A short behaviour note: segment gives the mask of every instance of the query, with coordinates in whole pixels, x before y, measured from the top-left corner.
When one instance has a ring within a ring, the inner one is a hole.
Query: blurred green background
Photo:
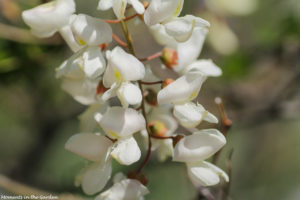
[[[233,148],[230,199],[241,200],[300,200],[300,47],[300,0],[207,0],[185,0],[183,14],[190,13],[200,16],[212,22],[211,30],[200,57],[213,59],[222,69],[224,73],[222,77],[209,79],[202,90],[198,100],[214,113],[218,115],[217,106],[213,103],[216,96],[222,97],[229,116],[233,123],[233,127],[228,133],[228,143],[223,150],[218,165],[226,170],[225,161],[229,153]],[[61,90],[59,81],[55,79],[55,68],[72,53],[58,35],[44,41],[32,37],[21,18],[21,11],[40,4],[40,0],[0,0],[0,173],[11,179],[36,188],[55,193],[68,193],[77,194],[85,198],[80,188],[74,187],[74,177],[85,164],[84,160],[64,150],[64,144],[69,137],[79,131],[78,115],[86,109]],[[186,177],[185,165],[171,162],[159,163],[153,159],[146,169],[149,180],[150,194],[146,196],[146,200],[188,200],[197,199],[196,190]],[[77,0],[77,11],[99,17],[99,11],[95,10],[96,0]],[[105,12],[100,15],[107,19],[113,17],[112,12]],[[115,171],[122,170],[127,171],[131,168],[123,168],[115,163]],[[8,192],[0,188],[0,194]]]

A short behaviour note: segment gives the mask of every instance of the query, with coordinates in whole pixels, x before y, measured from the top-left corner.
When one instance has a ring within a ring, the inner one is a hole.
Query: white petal
[[[191,36],[195,27],[197,27],[204,28],[209,26],[211,24],[205,20],[201,19],[201,18],[190,15],[187,15],[183,17],[176,18],[170,21],[165,24],[166,32],[170,35],[174,37],[178,42],[184,42],[188,40]]]
[[[98,4],[98,9],[101,10],[107,10],[111,8],[112,8],[113,4],[113,0],[100,0]]]
[[[63,38],[66,42],[73,52],[76,52],[81,49],[81,48],[80,44],[79,46],[75,39],[71,29],[70,25],[67,25],[63,27],[59,30],[59,32]]]
[[[160,104],[164,104],[171,103],[178,104],[193,100],[197,97],[203,83],[206,79],[207,78],[200,73],[196,72],[190,72],[185,75],[179,78],[161,90],[158,94],[158,103]]]
[[[27,10],[22,13],[22,17],[26,24],[30,26],[33,33],[34,34],[39,37],[48,37],[52,36],[55,32],[64,26],[68,24],[69,18],[75,11],[75,4],[73,0],[58,0],[47,3],[43,4],[29,10]]]
[[[114,0],[113,6],[113,10],[115,14],[118,19],[123,19],[124,17],[125,12],[127,4],[127,0]]]
[[[138,0],[128,0],[128,4],[129,2],[133,7],[135,11],[139,14],[143,14],[145,11],[145,9],[142,3]]]
[[[178,43],[177,48],[176,46],[178,57],[178,65],[173,68],[176,72],[180,72],[182,70],[197,59],[202,49],[207,32],[208,32],[207,29],[202,28],[198,28],[196,27],[193,32],[192,35],[189,40],[183,43]]]
[[[96,46],[91,46],[93,47],[88,47],[86,51],[83,52],[82,57],[83,62],[84,70],[85,73],[88,78],[95,78],[99,76],[103,73],[105,69],[106,63],[103,56],[102,55],[100,48],[99,48]]]
[[[165,26],[161,24],[156,24],[154,25],[149,27],[151,32],[154,37],[154,38],[159,44],[163,46],[167,46],[171,48],[175,48],[177,44],[176,40],[168,34],[166,33]]]
[[[206,76],[208,76],[217,77],[222,75],[222,70],[210,60],[201,59],[203,60],[199,60],[195,62],[194,62],[188,66],[185,70],[186,72],[189,71],[198,71],[202,73]]]
[[[80,103],[85,105],[89,105],[95,103],[97,99],[96,98],[96,91],[98,84],[99,80],[94,80],[84,79],[80,80],[67,79],[67,78],[63,80],[62,85],[62,89],[71,95],[74,99]]]
[[[108,139],[104,136],[88,133],[85,133],[81,134],[77,134],[73,136],[69,139],[65,145],[65,149],[71,152],[79,155],[82,157],[92,161],[101,161],[105,156],[107,153],[108,149],[113,143]]]
[[[108,43],[112,41],[112,30],[110,26],[104,20],[97,18],[91,17],[87,15],[82,14],[78,14],[72,23],[71,27],[77,41],[80,45],[96,46],[104,43]]]
[[[117,91],[119,87],[120,86],[116,83],[114,83],[109,90],[108,90],[103,94],[102,95],[100,98],[103,102],[105,102],[111,98],[117,96]]]
[[[125,52],[123,49],[117,46],[113,50],[110,55],[108,59],[108,64],[113,68],[115,79],[118,81],[134,81],[143,79],[145,75],[145,68],[143,64],[137,58],[130,54]]]
[[[117,160],[120,164],[125,165],[130,165],[136,162],[140,159],[141,153],[140,149],[136,141],[133,137],[128,138],[119,140],[114,148],[111,153],[112,157]]]
[[[218,123],[218,119],[212,115],[212,114],[205,110],[205,109],[202,105],[193,103],[194,102],[189,102],[184,104],[178,105],[176,105],[175,104],[173,113],[176,118],[178,119],[182,126],[189,128],[192,128],[198,126],[201,122],[202,120],[206,120],[206,119],[213,123]],[[206,118],[207,115],[209,115],[210,116]]]
[[[125,109],[120,107],[112,107],[107,110],[107,111],[103,116],[99,123],[100,123],[101,127],[105,130],[107,134],[114,138],[127,137],[145,128],[145,120],[142,115],[137,112],[136,110],[129,108]]]
[[[146,10],[144,16],[145,23],[149,26],[151,26],[159,23],[169,19],[170,18],[175,17],[179,15],[181,11],[183,6],[184,0],[152,0],[150,3],[149,7]]]
[[[199,161],[201,162],[189,163],[187,164],[188,172],[189,177],[194,181],[195,181],[201,185],[204,186],[210,186],[218,184],[220,181],[220,180],[219,176],[223,177],[226,182],[230,181],[229,180],[229,178],[227,174],[222,170],[216,166],[210,163],[203,161]]]
[[[175,145],[173,161],[184,162],[196,162],[200,160],[203,160],[211,156],[219,150],[226,144],[226,140],[223,134],[218,131],[219,130],[213,129],[205,129],[207,130],[202,130],[194,133],[193,135],[187,136],[180,140],[176,146]]]
[[[167,139],[159,142],[161,142],[161,143],[158,149],[158,160],[162,162],[166,160],[169,157],[173,156],[174,149],[173,146],[173,140],[171,139]]]
[[[126,108],[127,107],[130,105],[136,105],[140,103],[141,103],[142,99],[142,95],[140,90],[139,87],[134,84],[126,82],[123,82],[117,92],[118,97],[120,100],[122,104],[122,106]]]
[[[103,85],[107,88],[111,87],[116,81],[115,73],[114,72],[113,67],[109,64],[108,64],[103,77]]]
[[[105,186],[109,179],[110,179],[112,170],[111,161],[109,161],[105,162],[95,163],[88,167],[85,171],[82,178],[82,183],[81,183],[83,191],[87,194],[90,195],[92,195],[101,191]]]
[[[138,181],[136,180],[130,179],[126,179],[116,183],[109,189],[97,196],[95,200],[141,200],[141,198],[145,195],[149,193],[148,189]]]

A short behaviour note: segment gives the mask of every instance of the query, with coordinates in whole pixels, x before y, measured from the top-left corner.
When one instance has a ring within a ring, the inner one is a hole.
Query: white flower
[[[71,28],[75,38],[79,45],[97,46],[104,43],[108,43],[112,41],[112,30],[109,24],[107,24],[104,20],[86,15],[82,14],[78,14],[80,15],[76,15],[72,21]]]
[[[184,42],[188,40],[191,36],[193,32],[195,27],[201,28],[205,28],[210,26],[209,22],[201,18],[190,15],[185,15],[187,16],[175,18],[165,23],[164,24],[167,34],[173,37],[178,42]]]
[[[56,74],[57,78],[62,78],[63,82],[62,83],[62,88],[67,92],[74,97],[74,99],[83,104],[88,105],[97,102],[96,95],[97,87],[100,80],[99,76],[104,72],[105,68],[105,61],[99,48],[95,46],[91,46],[93,47],[89,47],[83,48],[77,52],[67,60],[56,70]]]
[[[140,89],[136,85],[131,83],[130,81],[135,81],[143,79],[145,75],[145,68],[143,64],[136,58],[132,55],[127,53],[120,47],[116,47],[111,51],[107,51],[106,55],[108,62],[107,68],[105,72],[103,82],[105,87],[110,88],[107,92],[105,92],[101,98],[105,101],[115,96],[118,96],[122,104],[125,109],[129,105],[134,105],[139,104],[142,100],[142,95]]]
[[[180,104],[188,102],[196,98],[197,97],[203,83],[206,79],[206,77],[202,74],[198,72],[188,72],[188,73],[181,77],[176,80],[161,90],[158,94],[158,103],[161,104],[173,103],[174,104]]]
[[[73,0],[57,0],[47,3],[43,4],[31,9],[27,10],[22,13],[22,16],[26,24],[30,26],[33,34],[39,37],[49,37],[69,23],[69,18],[75,11],[75,4]]]
[[[188,128],[192,128],[198,126],[203,120],[212,123],[218,123],[218,119],[212,114],[206,110],[205,109],[202,105],[197,103],[197,106],[196,104],[192,102],[188,102],[188,103],[177,105],[174,106],[173,114],[179,121],[181,125]]]
[[[111,188],[102,193],[96,197],[96,200],[139,200],[143,199],[143,196],[149,193],[148,189],[138,181],[133,179],[124,179],[119,182],[115,183]]]
[[[128,3],[132,5],[135,10],[138,14],[143,14],[145,10],[145,9],[142,3],[137,0],[100,0],[98,5],[98,9],[101,10],[107,10],[111,8],[113,8],[113,10],[118,19],[123,19],[124,17],[125,12],[127,4]]]
[[[72,136],[65,145],[65,149],[82,157],[86,159],[95,162],[84,169],[80,173],[77,178],[77,185],[81,185],[85,193],[91,195],[96,193],[102,190],[110,178],[112,169],[111,168],[111,157],[117,160],[120,164],[125,165],[130,165],[140,159],[141,153],[136,141],[133,137],[121,138],[114,143],[109,139],[104,136],[98,134],[83,133]]]
[[[187,163],[188,176],[191,178],[192,182],[196,185],[206,186],[210,186],[218,184],[220,181],[220,177],[222,177],[226,182],[230,181],[228,176],[223,170],[212,164],[208,162],[204,161],[198,161],[200,162]]]
[[[144,16],[145,23],[149,26],[151,26],[171,19],[178,16],[181,12],[184,2],[184,0],[152,0],[149,5],[149,6],[146,10]]]
[[[135,133],[145,128],[145,121],[144,117],[135,110],[130,108],[124,109],[126,108],[118,107],[110,107],[103,116],[99,113],[95,117],[98,122],[100,125],[109,136],[113,138],[124,138],[132,136]]]
[[[206,76],[217,77],[222,75],[222,70],[210,60],[202,59],[200,60],[198,60],[187,66],[184,70],[184,72],[192,71],[196,71],[200,72]]]
[[[204,160],[210,157],[226,144],[226,140],[223,134],[218,131],[219,130],[213,129],[206,129],[204,130],[198,131],[194,133],[191,135],[185,137],[178,142],[175,147],[174,152],[173,161],[184,162],[195,162]]]

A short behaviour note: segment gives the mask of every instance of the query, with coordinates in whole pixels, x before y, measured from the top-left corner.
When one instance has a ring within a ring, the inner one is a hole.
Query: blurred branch
[[[0,188],[1,188],[10,193],[25,196],[29,196],[33,195],[38,196],[44,196],[53,195],[55,194],[51,193],[34,188],[20,183],[14,181],[10,179],[5,176],[0,174]],[[57,195],[59,199],[64,199],[64,200],[68,199],[73,200],[79,200],[83,198],[69,194],[60,194],[62,195]]]
[[[20,28],[5,24],[1,23],[0,24],[0,38],[2,38],[13,41],[22,43],[31,44],[39,44],[56,45],[61,44],[61,39],[60,41],[59,37],[52,37],[48,39],[40,39],[33,36],[28,30]]]

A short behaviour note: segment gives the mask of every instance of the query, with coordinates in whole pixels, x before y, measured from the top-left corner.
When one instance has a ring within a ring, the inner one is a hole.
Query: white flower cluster
[[[203,186],[210,186],[220,183],[220,176],[228,182],[228,176],[219,168],[205,161],[225,145],[226,140],[222,133],[215,129],[199,130],[190,135],[175,134],[178,124],[188,129],[197,127],[203,120],[212,123],[218,123],[218,119],[201,105],[192,101],[197,97],[203,82],[210,76],[220,76],[222,72],[211,60],[197,60],[207,33],[209,23],[203,19],[190,15],[179,17],[185,0],[153,0],[149,3],[132,0],[100,0],[98,10],[107,10],[112,8],[120,23],[125,24],[127,4],[131,4],[133,8],[147,26],[159,44],[165,46],[161,53],[161,58],[163,65],[177,72],[180,77],[175,80],[168,79],[161,81],[153,74],[149,66],[145,66],[132,52],[128,53],[118,45],[111,50],[105,50],[106,45],[112,41],[113,32],[107,20],[96,18],[83,14],[75,14],[75,4],[73,0],[56,0],[23,12],[23,19],[30,27],[33,34],[39,37],[49,37],[58,31],[75,53],[57,68],[56,74],[62,81],[62,88],[81,104],[90,106],[80,117],[82,132],[71,137],[65,145],[66,149],[90,161],[89,165],[81,171],[76,180],[76,184],[81,186],[85,193],[91,195],[98,193],[106,186],[111,177],[112,169],[112,158],[122,165],[130,165],[140,160],[141,151],[134,135],[139,132],[149,143],[148,155],[154,150],[161,161],[171,156],[174,161],[186,163],[189,177],[194,182]],[[141,170],[149,157],[146,158],[139,169],[127,177],[115,176],[113,186],[95,197],[99,200],[140,200],[149,192],[145,185],[145,181],[141,180]],[[120,106],[111,106],[110,99],[117,99],[113,97],[119,98]]]

